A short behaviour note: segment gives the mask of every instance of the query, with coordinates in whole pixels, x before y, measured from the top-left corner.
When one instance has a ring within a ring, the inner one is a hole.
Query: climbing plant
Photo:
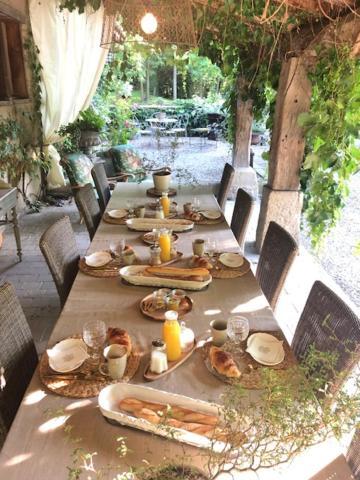
[[[305,215],[309,228],[313,245],[320,246],[325,237],[337,222],[349,191],[349,178],[360,169],[360,150],[354,143],[359,136],[360,114],[360,61],[351,57],[349,47],[334,48],[327,50],[318,51],[319,60],[314,71],[309,74],[312,84],[312,99],[310,112],[299,115],[299,122],[306,130],[306,155],[301,174],[301,181],[304,193],[305,203]]]

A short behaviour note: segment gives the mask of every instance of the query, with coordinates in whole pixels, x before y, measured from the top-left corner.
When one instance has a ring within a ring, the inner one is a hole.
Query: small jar
[[[167,370],[168,368],[166,348],[166,344],[161,339],[157,339],[152,342],[151,360],[150,364],[150,368],[151,372],[159,374]]]
[[[160,256],[161,250],[159,246],[157,245],[153,245],[149,247],[150,253],[150,260],[149,262],[151,266],[161,265],[161,260]]]

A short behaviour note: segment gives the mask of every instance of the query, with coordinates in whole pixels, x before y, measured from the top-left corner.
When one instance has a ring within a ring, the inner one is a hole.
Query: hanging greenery
[[[334,226],[339,218],[349,192],[349,178],[360,169],[360,150],[354,143],[359,136],[360,114],[360,64],[359,60],[351,58],[349,48],[334,48],[327,50],[318,50],[319,60],[315,69],[310,75],[312,86],[312,100],[310,112],[300,115],[299,122],[306,130],[306,155],[301,175],[301,181],[304,193],[305,203],[305,216],[308,224],[313,245],[320,246],[325,237]]]

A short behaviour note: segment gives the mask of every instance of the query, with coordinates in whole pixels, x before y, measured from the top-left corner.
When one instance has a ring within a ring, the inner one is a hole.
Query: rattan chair
[[[98,199],[101,213],[104,213],[108,202],[111,196],[111,190],[113,190],[116,184],[116,182],[120,181],[124,182],[128,180],[129,177],[134,176],[130,174],[119,174],[113,177],[107,177],[105,167],[103,162],[96,162],[91,171],[92,178],[93,178],[96,190],[98,195]]]
[[[49,227],[43,234],[40,240],[39,245],[47,263],[59,294],[61,305],[63,306],[69,293],[78,270],[79,252],[77,246],[75,237],[69,217],[65,216]]]
[[[274,310],[288,273],[298,251],[298,247],[296,242],[288,232],[275,222],[271,221],[268,228],[263,244],[260,255],[256,275],[257,280],[271,307]]]
[[[341,298],[320,281],[316,281],[311,290],[300,318],[293,338],[292,349],[297,359],[301,362],[306,356],[311,345],[321,352],[330,352],[338,354],[334,374],[329,373],[328,381],[333,381],[331,389],[334,393],[340,387],[348,374],[360,359],[360,320]],[[339,378],[334,378],[335,373]]]
[[[80,213],[85,222],[91,241],[95,234],[101,219],[101,213],[99,205],[92,185],[89,183],[78,189],[75,195],[75,200]]]
[[[2,390],[0,390],[0,449],[17,411],[37,364],[38,360],[36,351],[32,337],[31,332],[12,284],[6,283],[0,286],[0,366],[2,369],[2,380],[5,384]]]
[[[229,164],[227,163],[226,162],[223,172],[220,184],[219,193],[218,191],[217,200],[219,205],[222,210],[224,210],[225,206],[231,186],[235,172],[234,168]]]
[[[356,480],[360,480],[360,428],[358,428],[355,433],[353,438],[346,456],[346,459],[354,476]]]
[[[240,188],[237,193],[233,214],[231,222],[231,229],[235,237],[238,242],[241,249],[244,250],[245,240],[246,235],[249,223],[251,216],[255,203],[255,201],[251,195],[250,195],[244,190]]]

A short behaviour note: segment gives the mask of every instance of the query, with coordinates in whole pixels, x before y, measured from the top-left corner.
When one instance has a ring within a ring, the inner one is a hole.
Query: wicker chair
[[[222,210],[224,210],[228,195],[234,175],[235,175],[235,171],[234,169],[230,164],[226,163],[223,172],[220,184],[220,188],[217,196],[217,200],[219,205]]]
[[[323,352],[332,352],[337,354],[337,362],[335,370],[340,374],[338,379],[333,379],[334,375],[329,375],[328,381],[333,381],[332,390],[334,392],[340,387],[346,376],[352,369],[360,359],[360,320],[343,301],[330,289],[321,282],[316,280],[312,288],[298,323],[294,336],[292,344],[292,348],[295,355],[299,361],[304,359],[311,345]]]
[[[355,480],[360,480],[360,428],[358,428],[355,433],[353,438],[346,456],[346,459],[355,478]]]
[[[298,251],[298,247],[295,241],[290,234],[275,222],[270,222],[264,241],[262,248],[256,273],[256,277],[264,294],[273,310],[275,309],[279,296],[290,268]]]
[[[82,217],[85,221],[90,238],[92,240],[96,232],[98,226],[101,219],[101,213],[98,201],[97,201],[94,190],[91,184],[86,184],[86,185],[78,189],[75,195],[75,200],[80,213]]]
[[[107,177],[105,167],[103,162],[96,162],[91,171],[92,178],[93,178],[98,197],[101,213],[104,213],[108,202],[111,196],[111,190],[113,190],[117,181],[127,181],[131,174],[120,174],[114,177]]]
[[[233,214],[231,222],[231,228],[234,235],[239,244],[240,248],[244,251],[245,239],[248,227],[255,201],[251,195],[250,195],[244,190],[240,188],[237,193]]]
[[[41,237],[39,245],[47,263],[53,278],[60,297],[61,306],[63,306],[69,293],[78,270],[79,252],[76,243],[76,241],[69,217],[66,216],[57,221],[46,230]]]
[[[0,365],[3,370],[3,376],[6,383],[4,388],[0,392],[0,449],[17,411],[37,364],[38,360],[36,351],[30,330],[20,304],[16,296],[15,290],[11,284],[6,283],[0,286]]]

